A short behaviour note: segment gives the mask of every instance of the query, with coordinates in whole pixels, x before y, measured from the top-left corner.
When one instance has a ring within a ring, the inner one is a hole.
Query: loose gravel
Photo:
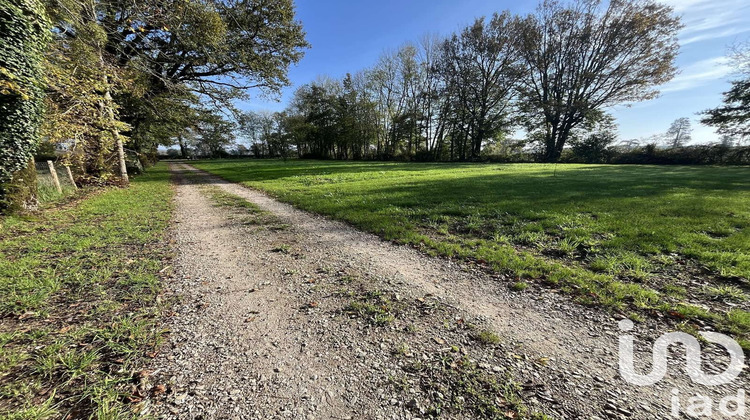
[[[168,292],[179,300],[167,325],[170,337],[139,385],[149,396],[142,413],[164,418],[313,419],[516,418],[541,413],[553,418],[670,418],[672,390],[678,388],[683,407],[697,393],[717,400],[747,386],[747,375],[724,387],[706,387],[695,384],[683,372],[679,347],[673,349],[668,377],[652,387],[631,386],[618,375],[618,321],[624,316],[578,305],[550,290],[533,286],[521,292],[511,291],[513,281],[474,264],[427,256],[413,248],[396,245],[342,223],[295,209],[260,192],[221,179],[184,164],[173,164],[177,207],[174,223],[175,275],[167,284]],[[652,319],[637,324],[633,331],[638,349],[635,358],[641,373],[651,366],[650,344],[668,328],[664,322]],[[211,199],[211,188],[235,195],[259,206],[261,213],[219,206]],[[706,371],[722,371],[728,358],[721,349],[708,347],[704,353]]]

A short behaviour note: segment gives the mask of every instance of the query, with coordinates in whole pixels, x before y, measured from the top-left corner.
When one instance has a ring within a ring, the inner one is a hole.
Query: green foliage
[[[396,313],[395,303],[389,300],[379,291],[374,291],[359,295],[356,300],[351,301],[344,309],[345,312],[362,318],[374,325],[381,326],[391,324],[396,318]]]
[[[462,137],[464,142],[459,153],[462,158],[476,159],[480,155],[482,144],[487,138],[494,138],[500,133],[509,131],[510,124],[508,116],[511,108],[510,101],[518,82],[524,74],[518,63],[519,57],[520,32],[518,25],[518,19],[507,12],[496,13],[489,19],[479,18],[471,25],[444,42],[442,48],[444,54],[439,70],[449,85],[446,93],[453,93],[459,99],[450,105],[458,121],[450,135]],[[470,135],[463,134],[468,130]]]
[[[724,93],[723,105],[714,109],[704,111],[705,117],[700,121],[704,124],[710,125],[718,128],[719,133],[732,135],[742,138],[746,138],[750,137],[750,78],[743,80],[738,80],[732,81],[730,90]]]
[[[608,147],[617,140],[617,135],[616,125],[612,116],[604,115],[594,121],[591,128],[582,134],[573,135],[570,141],[572,152],[576,158],[585,163],[601,163],[606,162],[609,154]]]
[[[0,0],[0,211],[19,204],[10,202],[13,197],[5,197],[14,186],[3,186],[12,179],[14,173],[23,169],[27,166],[38,142],[38,128],[41,118],[43,94],[42,87],[42,55],[47,41],[48,25],[43,8],[37,0]]]
[[[121,77],[116,68],[109,66],[101,60],[101,51],[95,36],[82,30],[81,36],[71,40],[58,37],[52,44],[46,57],[45,66],[47,87],[46,114],[42,127],[44,135],[48,142],[59,145],[68,151],[66,155],[66,163],[72,165],[75,170],[89,176],[103,177],[112,172],[117,151],[115,134],[131,129],[129,125],[117,120],[118,107],[105,92],[126,88],[128,82]],[[107,109],[112,111],[113,119],[108,118]],[[94,39],[85,36],[91,35]]]
[[[607,161],[601,163],[634,164],[686,165],[750,165],[750,146],[734,147],[728,147],[721,145],[695,145],[677,148],[656,148],[653,144],[628,150],[619,150],[611,148],[607,150]]]
[[[7,213],[12,214],[22,210],[28,207],[34,207],[38,199],[37,179],[35,166],[33,160],[28,160],[26,167],[14,173],[11,180],[4,183],[0,183],[0,213]]]
[[[197,156],[212,157],[226,156],[226,147],[235,141],[235,124],[225,119],[220,115],[209,112],[200,112],[195,132],[196,135],[194,139],[195,148]]]
[[[495,345],[500,343],[500,338],[493,332],[489,330],[481,330],[475,334],[475,339],[481,343],[487,345]]]
[[[528,287],[528,283],[524,282],[516,282],[511,285],[511,289],[518,292],[526,290]]]
[[[96,183],[109,179],[115,166],[116,140],[125,140],[134,152],[128,156],[132,168],[140,167],[138,160],[147,164],[154,160],[158,144],[171,145],[178,139],[187,155],[186,138],[197,139],[208,155],[218,155],[233,139],[230,124],[218,116],[217,109],[233,111],[232,101],[245,96],[250,89],[259,89],[265,93],[274,94],[288,84],[287,67],[299,60],[308,45],[300,23],[295,20],[293,0],[267,2],[262,0],[158,1],[147,8],[137,2],[103,1],[47,0],[46,5],[54,25],[54,42],[46,62],[48,97],[45,136],[68,151],[66,160]],[[201,104],[210,102],[216,105],[208,112]]]
[[[170,218],[172,191],[166,166],[157,166],[153,171],[136,178],[129,189],[110,189],[65,209],[23,218],[12,216],[0,220],[0,329],[0,376],[0,419],[60,418],[71,412],[78,418],[98,418],[107,412],[111,418],[131,418],[130,408],[124,401],[132,395],[133,374],[143,368],[147,352],[153,352],[160,339],[158,297],[160,286],[159,273],[167,249],[159,245]]]

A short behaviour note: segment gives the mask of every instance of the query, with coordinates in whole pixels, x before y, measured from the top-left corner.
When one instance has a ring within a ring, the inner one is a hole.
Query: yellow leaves
[[[0,80],[0,95],[12,96],[20,96],[23,100],[27,100],[31,98],[21,89],[21,87],[17,83],[9,81]]]
[[[0,76],[3,78],[0,78],[0,94],[8,96],[20,96],[24,100],[29,100],[30,98],[28,94],[16,81],[17,77],[13,74],[6,68],[0,66]]]

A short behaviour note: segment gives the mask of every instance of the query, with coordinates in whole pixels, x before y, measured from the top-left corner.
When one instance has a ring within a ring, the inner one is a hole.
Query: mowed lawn
[[[533,283],[554,287],[573,295],[580,303],[601,305],[624,313],[637,320],[649,315],[673,317],[687,331],[708,323],[736,336],[746,348],[750,348],[750,316],[748,305],[750,270],[750,167],[637,166],[633,165],[459,164],[246,160],[199,161],[194,165],[233,181],[266,191],[277,198],[307,210],[329,215],[391,240],[412,245],[430,253],[476,261],[507,275],[509,286],[521,291]]]
[[[165,274],[164,260],[169,252],[163,240],[171,216],[173,191],[166,165],[158,165],[145,174],[134,178],[128,189],[114,188],[88,192],[87,197],[64,207],[26,216],[0,218],[0,419],[86,418],[109,419],[138,418],[139,402],[143,396],[135,386],[140,378],[138,372],[158,347],[162,334],[160,323],[164,307],[160,304],[161,276]]]

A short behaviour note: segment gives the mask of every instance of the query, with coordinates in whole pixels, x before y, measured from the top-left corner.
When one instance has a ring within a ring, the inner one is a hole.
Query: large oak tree
[[[657,87],[671,79],[676,71],[674,60],[678,50],[677,37],[681,24],[670,7],[650,0],[612,0],[606,3],[599,0],[579,0],[569,6],[554,0],[544,0],[535,13],[522,20],[521,59],[528,72],[522,81],[520,91],[524,100],[529,131],[541,131],[544,161],[557,161],[572,130],[587,120],[598,118],[605,107],[649,99],[658,95]]]

